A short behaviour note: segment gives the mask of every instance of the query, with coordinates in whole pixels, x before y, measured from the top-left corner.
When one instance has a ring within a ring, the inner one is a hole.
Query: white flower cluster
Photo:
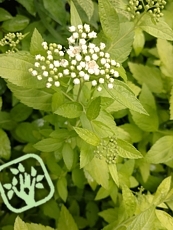
[[[62,46],[54,43],[49,45],[45,42],[42,43],[43,48],[47,51],[47,56],[45,57],[39,54],[35,56],[35,68],[29,70],[33,76],[37,77],[38,80],[42,80],[45,76],[47,78],[47,82],[46,87],[49,88],[54,85],[58,87],[61,83],[64,77],[68,77],[75,85],[80,84],[85,81],[90,81],[93,86],[97,87],[98,92],[102,90],[102,84],[107,83],[108,88],[113,88],[114,77],[115,78],[119,77],[119,73],[116,69],[121,65],[114,60],[110,58],[110,54],[104,51],[106,47],[105,43],[101,43],[97,46],[89,40],[97,37],[97,35],[94,31],[90,31],[90,26],[86,24],[84,25],[78,25],[78,27],[73,26],[69,27],[69,30],[72,34],[72,36],[68,38],[69,47],[64,52]]]
[[[3,46],[8,45],[12,51],[15,50],[16,52],[17,48],[16,50],[17,45],[21,42],[20,41],[26,36],[21,33],[17,32],[18,33],[9,33],[5,35],[5,37],[0,40],[0,46]]]

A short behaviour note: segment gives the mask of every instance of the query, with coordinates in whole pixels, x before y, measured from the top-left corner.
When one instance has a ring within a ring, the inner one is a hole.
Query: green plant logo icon
[[[3,200],[7,207],[13,212],[18,213],[25,211],[33,207],[39,206],[47,201],[53,196],[54,192],[54,187],[44,164],[42,160],[38,155],[32,154],[27,154],[27,155],[20,157],[5,164],[0,167],[0,171],[4,173],[7,169],[11,173],[11,177],[4,183],[0,182],[0,192]],[[16,208],[12,198],[21,200],[23,204],[21,208]],[[35,167],[27,164],[26,163],[28,160],[37,162]],[[39,173],[36,168],[38,164],[41,166],[41,173],[39,168]],[[40,195],[39,196],[41,189],[45,191]]]

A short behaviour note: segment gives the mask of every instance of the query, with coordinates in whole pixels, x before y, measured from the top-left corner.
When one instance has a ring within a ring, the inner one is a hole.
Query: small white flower
[[[77,61],[81,61],[82,57],[80,54],[77,54],[75,57]]]
[[[101,62],[102,65],[105,65],[106,63],[106,59],[105,58],[101,58],[100,62]]]
[[[86,65],[85,62],[81,61],[80,64],[80,65],[83,69]]]
[[[74,39],[75,39],[79,38],[79,34],[76,32],[74,33],[72,34],[74,35],[72,35]]]
[[[105,56],[106,58],[110,58],[110,54],[109,53],[105,53]]]
[[[39,62],[35,62],[34,66],[37,67],[41,66],[40,65],[40,63]]]
[[[78,65],[77,68],[77,70],[81,71],[82,70],[82,66]]]
[[[114,74],[114,69],[110,69],[110,74],[114,75],[112,74]]]
[[[90,42],[88,46],[90,49],[94,49],[96,47],[95,44],[91,43]]]
[[[84,39],[79,39],[79,44],[81,45],[85,45],[86,44],[86,40]]]
[[[95,80],[92,81],[92,86],[96,86],[97,85],[97,81]]]
[[[80,84],[80,80],[77,78],[76,77],[73,81],[74,84],[76,85]]]
[[[52,82],[53,80],[52,76],[51,78],[50,76],[48,79],[48,82]]]
[[[76,73],[72,72],[71,75],[72,78],[75,78],[76,77]]]
[[[81,35],[82,38],[86,38],[87,36],[87,34],[83,32]]]
[[[94,60],[97,60],[98,58],[97,54],[94,53],[92,56],[93,61]]]
[[[100,48],[96,46],[94,49],[95,52],[99,52],[100,50]]]
[[[47,46],[47,42],[43,41],[45,42],[42,42],[42,46]]]
[[[49,66],[49,69],[53,69],[54,67],[55,66],[51,63]]]
[[[70,32],[74,32],[76,29],[76,27],[74,26],[70,26],[69,29]]]
[[[83,45],[81,46],[82,50],[87,50],[87,45]]]
[[[52,55],[52,51],[48,50],[47,53],[48,55]]]
[[[55,67],[59,67],[60,66],[60,62],[58,60],[54,60],[54,62],[53,62]]]
[[[99,86],[97,89],[99,92],[102,91],[102,87]]]
[[[90,26],[88,24],[84,24],[84,28],[87,33],[90,32]]]
[[[103,70],[100,70],[100,74],[103,75],[105,74],[105,70],[101,69]]]
[[[100,43],[100,49],[103,50],[104,50],[106,46],[105,43]]]
[[[110,79],[110,78],[109,74],[106,74],[106,79]]]
[[[105,66],[106,69],[109,69],[110,68],[110,64],[108,63],[106,63]]]
[[[36,61],[37,60],[40,60],[41,59],[41,55],[39,54],[35,56]]]
[[[104,52],[100,51],[102,52],[99,53],[100,57],[104,57]]]
[[[109,83],[108,86],[109,89],[112,89],[113,88],[113,84],[111,83]]]
[[[52,55],[48,55],[47,58],[49,60],[53,60],[53,56]]]
[[[77,61],[76,60],[72,60],[71,63],[72,65],[76,65],[77,63]]]
[[[104,78],[99,78],[99,83],[103,84],[104,82]]]
[[[114,77],[119,77],[119,72],[118,71],[114,71]]]
[[[60,51],[62,49],[62,45],[58,44],[57,47]]]
[[[72,36],[68,38],[67,39],[69,43],[70,44],[74,44],[75,42],[75,40]]]
[[[114,81],[113,77],[112,79],[111,77],[109,80],[110,83],[113,83]]]
[[[58,77],[59,76],[55,75],[53,76],[56,81],[58,78]]]
[[[93,31],[89,33],[88,32],[88,36],[91,40],[91,38],[96,38],[97,37],[97,33]]]
[[[38,75],[37,78],[38,80],[42,80],[42,76],[40,75]]]
[[[45,61],[45,57],[43,56],[41,56],[40,61]]]
[[[64,76],[63,75],[62,73],[58,73],[58,77],[60,78]]]
[[[117,65],[115,66],[120,67],[120,64],[118,63],[115,64]]]
[[[64,56],[64,52],[63,51],[59,51],[59,54],[60,56]]]
[[[46,70],[46,66],[42,65],[44,66],[41,66],[42,71],[43,70]]]
[[[90,77],[88,74],[85,74],[84,76],[84,80],[88,81]]]
[[[117,64],[115,60],[111,60],[111,65],[114,66]]]
[[[91,59],[92,58],[88,55],[86,56],[85,57],[85,61],[89,62]]]
[[[48,72],[47,71],[43,71],[43,75],[44,77],[48,77]]]
[[[74,66],[70,66],[70,70],[74,71],[73,70],[76,68]]]
[[[53,71],[56,73],[58,69],[57,68],[53,68]]]
[[[99,69],[95,69],[95,73],[94,71],[95,75],[99,75],[100,74],[100,70]]]
[[[92,54],[94,53],[94,49],[89,49],[89,53]]]
[[[59,81],[55,81],[54,84],[57,88],[58,87],[60,86],[60,82]]]
[[[53,85],[52,84],[48,82],[46,85],[47,88],[49,88]]]
[[[38,74],[39,73],[35,70],[33,70],[32,73],[33,76],[37,76]]]
[[[64,69],[63,72],[64,75],[69,75],[69,69]]]
[[[79,25],[77,26],[78,30],[83,30],[83,25]]]
[[[84,77],[85,74],[84,71],[80,71],[79,74],[80,77]]]
[[[66,67],[67,67],[69,63],[68,62],[66,59],[62,59],[60,63],[61,66],[65,68]]]
[[[88,69],[88,73],[90,74],[94,74],[95,71],[92,69]]]

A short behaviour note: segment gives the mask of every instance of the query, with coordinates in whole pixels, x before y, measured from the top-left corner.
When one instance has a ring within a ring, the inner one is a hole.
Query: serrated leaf
[[[155,204],[156,206],[158,205],[165,201],[166,198],[170,190],[171,186],[171,176],[170,176],[166,178],[165,178],[158,187],[155,194],[154,193],[153,204]]]
[[[151,92],[158,93],[162,93],[163,91],[163,87],[162,76],[161,72],[158,68],[154,67],[152,67],[145,65],[133,63],[129,62],[131,63],[128,63],[129,66],[134,78],[138,81],[138,83],[142,85],[144,83],[147,85]]]
[[[19,172],[19,170],[15,168],[10,168],[10,171],[15,175],[17,175]]]
[[[144,46],[145,42],[145,37],[143,32],[138,26],[135,30],[135,34],[133,43],[133,47],[136,55],[137,57],[141,52]]]
[[[0,22],[8,20],[12,18],[13,18],[11,14],[9,12],[2,8],[0,8]]]
[[[106,189],[108,189],[108,183],[109,177],[109,173],[107,164],[104,159],[101,159],[101,160],[95,157],[89,162],[89,164],[85,166],[85,169],[97,183],[101,185]]]
[[[36,28],[35,28],[31,38],[30,49],[30,53],[33,55],[42,54],[42,55],[46,54],[45,50],[44,50],[42,45],[43,39],[41,35]]]
[[[173,31],[169,26],[167,23],[162,20],[159,20],[159,22],[155,23],[154,24],[151,18],[152,17],[147,14],[143,16],[139,25],[141,29],[153,36],[159,38],[173,41]]]
[[[71,19],[70,17],[71,25],[78,27],[76,26],[81,25],[82,25],[82,21],[76,8],[75,4],[74,4],[72,0],[70,3],[70,7]]]
[[[58,223],[58,230],[63,230],[67,229],[74,230],[78,230],[78,228],[72,216],[65,206],[63,204],[61,209],[60,216]]]
[[[98,215],[99,209],[97,205],[97,204],[92,201],[88,201],[90,202],[87,202],[86,209],[86,214],[87,220],[89,224],[90,227],[96,226],[95,225],[98,219]]]
[[[128,185],[122,184],[122,191],[123,203],[125,207],[125,210],[128,216],[130,217],[134,215],[135,214],[136,206],[137,204],[136,199],[132,192],[127,186]]]
[[[72,180],[75,186],[76,186],[81,189],[85,188],[84,187],[84,185],[86,181],[86,179],[84,175],[83,169],[75,168],[72,170]]]
[[[172,230],[173,224],[173,217],[171,216],[167,213],[165,211],[159,210],[156,209],[155,212],[158,219],[161,224],[161,225],[165,227],[165,229],[170,230]]]
[[[117,141],[118,149],[118,155],[119,155],[124,158],[134,159],[138,159],[143,157],[141,153],[131,144],[130,143],[120,139],[115,140]]]
[[[70,103],[66,103],[59,106],[59,107],[54,113],[67,118],[76,118],[80,116],[83,110],[83,109],[82,105],[76,102],[68,102]]]
[[[173,153],[172,155],[173,149],[173,136],[168,136],[166,135],[157,140],[147,153],[145,157],[146,161],[154,164],[158,164],[167,162],[173,159]]]
[[[81,128],[75,127],[74,128],[74,129],[79,136],[80,137],[86,142],[89,144],[94,145],[92,146],[97,146],[99,144],[100,140],[95,134],[96,133],[94,133],[89,130]]]
[[[100,187],[96,195],[95,200],[100,200],[105,198],[109,196],[110,195],[110,191],[109,190],[102,187]]]
[[[157,39],[157,50],[161,61],[160,68],[162,72],[164,75],[172,77],[173,69],[173,64],[172,66],[173,60],[173,48],[172,44],[164,39]]]
[[[18,169],[20,172],[25,172],[25,170],[24,166],[20,163],[19,162]]]
[[[58,139],[50,138],[46,138],[42,140],[33,145],[33,147],[41,151],[46,152],[50,152],[58,150],[62,145],[62,141],[61,143]]]
[[[100,19],[102,27],[103,30],[105,35],[112,40],[116,38],[118,34],[120,29],[119,26],[119,19],[118,15],[115,10],[112,6],[109,1],[101,0],[98,1]],[[109,18],[108,16],[109,14]]]
[[[36,13],[35,10],[36,12],[34,4],[34,0],[24,1],[26,0],[17,0],[17,2],[19,2],[22,6],[26,8],[27,11],[34,16],[35,16]]]
[[[52,99],[52,105],[51,103],[52,111],[55,112],[58,108],[58,107],[64,103],[64,96],[61,90],[58,90],[57,92],[53,94]]]
[[[139,215],[135,216],[134,220],[132,221],[130,225],[129,224],[126,230],[133,230],[131,229],[140,230],[145,230],[154,229],[155,215],[155,206],[154,208],[153,206],[148,209],[140,213]]]
[[[28,230],[28,228],[25,223],[26,222],[23,222],[21,218],[18,216],[17,216],[15,220],[14,226],[14,230]]]
[[[17,181],[16,177],[13,177],[12,181],[12,185],[15,186],[18,184],[18,179]]]
[[[17,14],[16,16],[10,19],[3,22],[1,26],[1,27],[7,31],[11,32],[15,32],[23,30],[28,25],[30,20],[29,19],[28,17],[21,15]]]
[[[96,97],[98,98],[93,99],[90,104],[87,110],[86,111],[86,115],[89,120],[94,120],[99,115],[101,102],[101,98],[100,97]]]
[[[108,126],[101,122],[96,120],[92,120],[94,121],[91,121],[92,127],[93,125],[94,130],[97,134],[99,137],[104,138],[109,137],[107,136],[112,136],[114,134],[112,130]]]
[[[44,187],[42,183],[36,183],[35,187],[39,189],[43,189]]]
[[[37,171],[32,165],[31,170],[31,176],[34,177],[37,175]]]
[[[11,109],[10,114],[13,120],[17,122],[23,121],[27,119],[31,114],[32,112],[32,108],[30,108],[27,106],[23,104],[20,103],[18,104]]]
[[[58,193],[61,198],[65,203],[68,195],[67,185],[67,181],[65,177],[62,177],[58,179],[57,183],[57,187]]]
[[[45,82],[43,81],[38,81],[36,77],[34,77],[29,73],[29,69],[34,67],[33,66],[34,60],[34,56],[30,55],[29,53],[17,52],[18,53],[13,53],[6,55],[4,55],[0,56],[0,73],[1,77],[6,79],[13,84],[19,86],[23,87],[26,89],[30,88],[34,89],[37,88],[41,88],[45,87]]]
[[[7,192],[7,196],[9,200],[11,200],[13,196],[14,192],[15,191],[11,190]]]
[[[89,20],[91,20],[92,15],[93,17],[94,9],[94,5],[92,1],[93,0],[77,0],[78,3],[85,12],[88,17]]]
[[[23,103],[26,105],[35,109],[37,109],[45,111],[51,111],[51,104],[52,94],[41,90],[33,89],[29,89],[22,87],[21,87],[11,84],[8,83],[8,86],[15,96],[17,98]],[[39,100],[35,100],[38,98],[39,98]]]
[[[110,90],[105,87],[108,92],[112,97],[113,98],[123,105],[131,110],[135,111],[139,113],[146,114],[148,114],[140,102],[133,93],[128,86],[124,83],[118,80],[114,80],[114,88]]]
[[[70,169],[71,171],[71,169],[73,165],[74,157],[74,153],[72,148],[70,144],[68,143],[66,143],[63,145],[62,154],[65,165],[69,171]]]
[[[44,175],[37,175],[36,180],[38,182],[40,182],[44,177]]]
[[[111,223],[115,221],[115,217],[117,212],[116,209],[112,208],[107,208],[109,209],[99,212],[99,216],[101,216],[106,222]]]
[[[108,40],[108,39],[104,42],[106,42],[106,49],[105,49],[109,54],[110,52],[111,57],[117,61],[117,62],[122,63],[127,59],[132,49],[132,47],[134,36],[134,24],[131,22],[126,22],[128,21],[120,23],[120,28],[119,33],[117,37],[115,37],[113,41]]]
[[[11,148],[10,141],[6,133],[1,129],[0,130],[0,144],[1,142],[0,147],[0,157],[7,160],[10,158],[11,154]]]
[[[3,187],[9,190],[10,189],[12,188],[12,185],[9,183],[5,184],[4,183]]]
[[[117,186],[119,187],[119,179],[117,170],[117,166],[114,164],[108,164],[108,168],[112,178]]]

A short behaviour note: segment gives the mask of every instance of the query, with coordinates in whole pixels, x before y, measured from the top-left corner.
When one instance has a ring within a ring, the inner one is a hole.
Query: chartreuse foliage
[[[15,16],[0,6],[1,37],[0,46],[0,156],[0,164],[18,157],[22,154],[33,153],[40,155],[48,170],[55,187],[55,193],[52,199],[39,207],[18,215],[8,212],[1,199],[0,226],[2,230],[20,229],[27,230],[49,230],[53,229],[62,230],[92,229],[115,230],[173,230],[173,205],[172,201],[173,195],[172,177],[173,159],[173,133],[172,129],[173,109],[173,90],[172,85],[173,67],[173,32],[172,28],[173,22],[172,16],[173,2],[160,0],[148,1],[101,0],[97,1],[87,0],[55,1],[17,0],[18,4]],[[0,180],[8,183],[9,177],[8,173],[0,173]],[[32,166],[32,161],[27,163]]]

